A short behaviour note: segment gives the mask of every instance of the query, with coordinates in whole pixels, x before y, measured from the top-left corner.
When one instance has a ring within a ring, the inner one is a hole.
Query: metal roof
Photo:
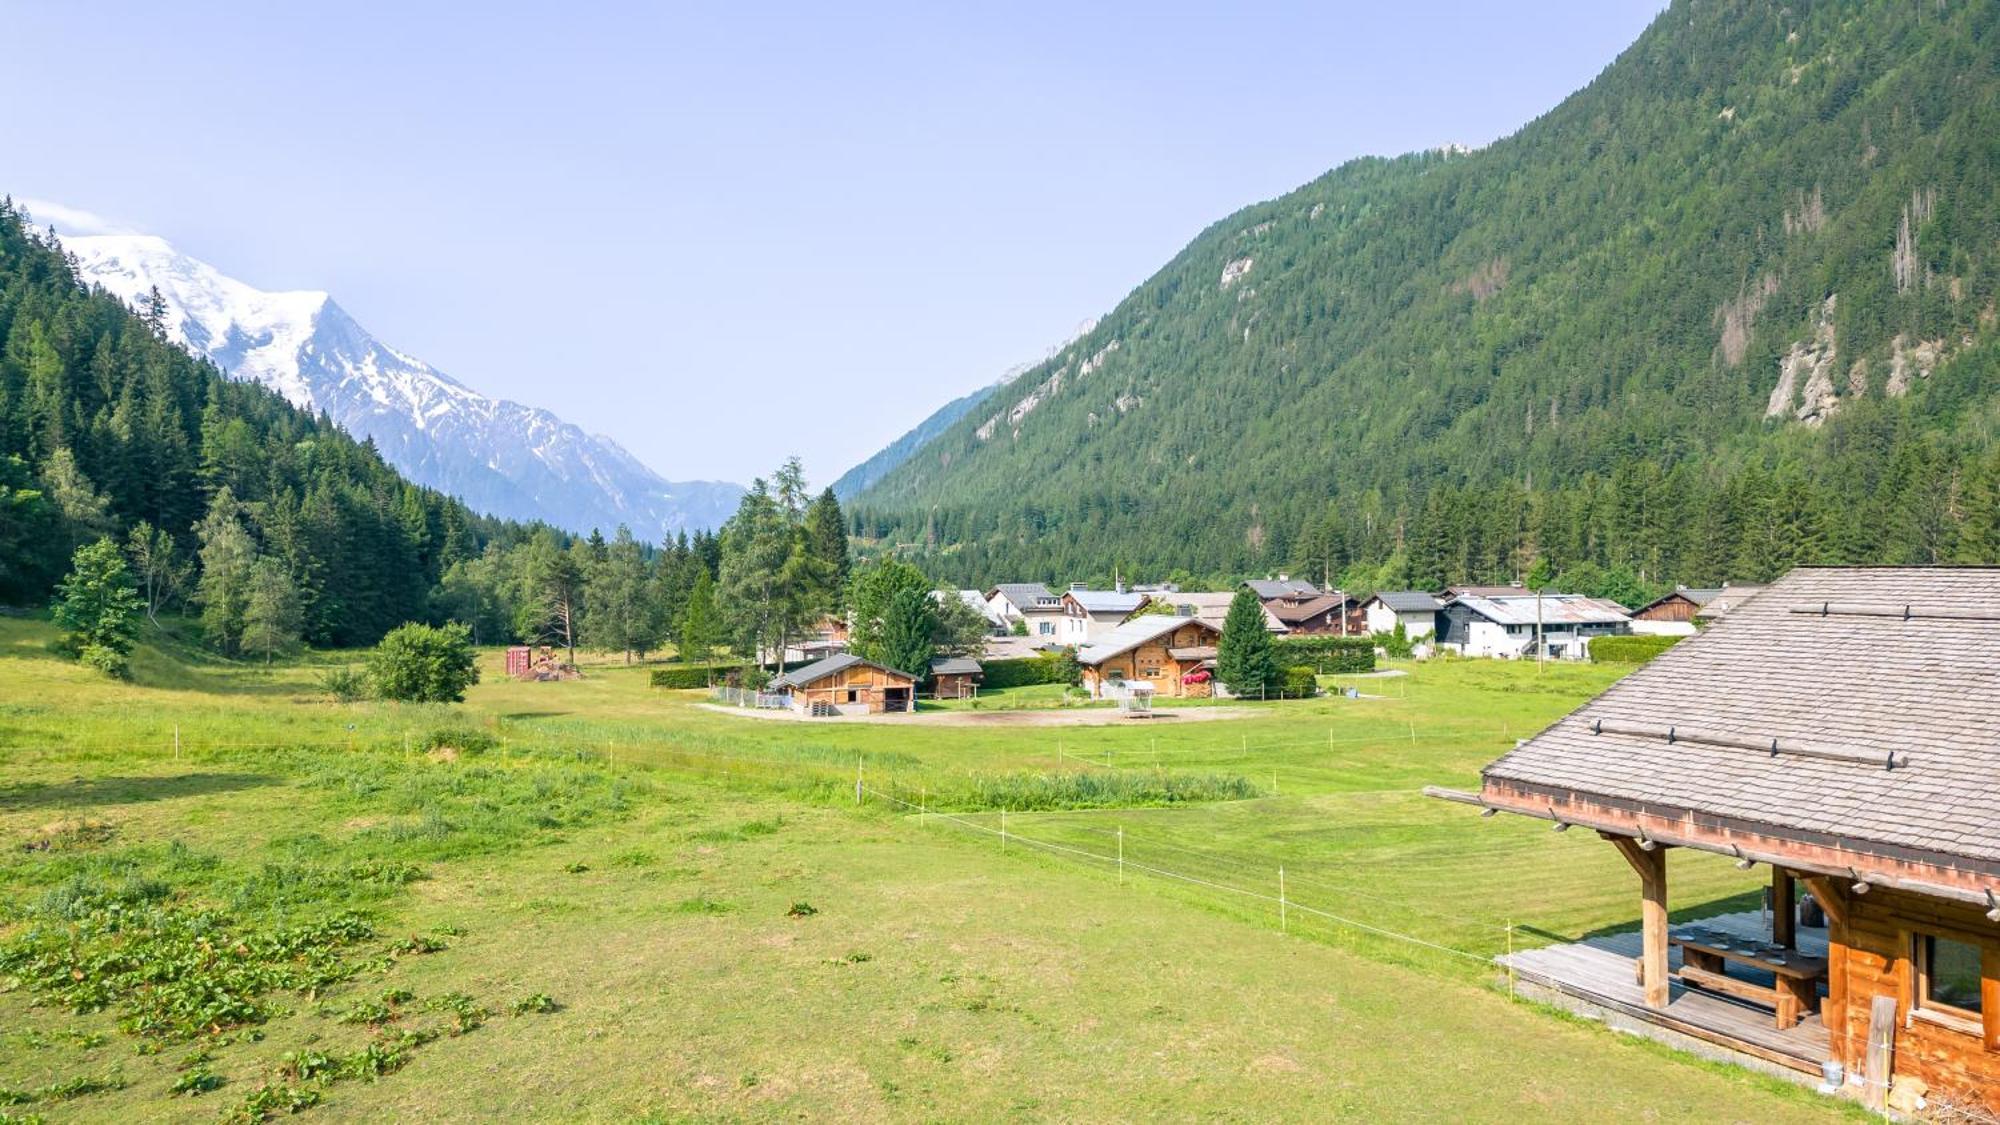
[[[1538,598],[1534,594],[1497,596],[1460,595],[1451,604],[1464,606],[1493,622],[1505,625],[1533,625],[1539,622],[1544,625],[1613,624],[1630,621],[1630,615],[1617,603],[1571,594],[1545,593]]]
[[[1312,596],[1320,592],[1312,582],[1297,579],[1280,578],[1278,579],[1249,580],[1244,583],[1261,599],[1266,600],[1289,596]]]
[[[1375,594],[1373,600],[1379,600],[1387,608],[1396,612],[1417,612],[1436,611],[1443,608],[1443,603],[1432,594],[1422,591],[1386,591]]]
[[[1019,609],[1024,611],[1040,608],[1052,608],[1060,603],[1060,598],[1041,583],[1002,583],[995,586],[988,594],[999,593]]]
[[[774,689],[806,687],[812,683],[856,665],[866,665],[898,676],[913,679],[909,674],[865,659],[852,653],[839,653],[774,678],[769,686]]]
[[[1939,854],[2000,866],[2000,610],[2000,568],[1815,568],[1795,570],[1703,632],[1684,640],[1485,769],[1487,782],[1571,792],[1584,797],[1758,824],[1779,835],[1811,841],[1831,840],[1880,855]],[[1903,765],[1888,769],[1891,754],[1907,755]]]
[[[984,670],[978,661],[968,657],[954,656],[933,659],[930,664],[931,675],[979,675]]]
[[[1145,595],[1121,591],[1092,590],[1072,588],[1064,596],[1075,600],[1086,613],[1129,613],[1139,608],[1147,600]]]

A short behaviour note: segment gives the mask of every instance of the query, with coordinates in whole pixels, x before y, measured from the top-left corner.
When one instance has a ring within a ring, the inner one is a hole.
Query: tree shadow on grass
[[[520,711],[499,713],[498,718],[508,721],[529,721],[544,719],[566,717],[576,712],[566,710]]]
[[[281,779],[268,775],[245,773],[195,773],[163,776],[119,776],[75,779],[58,783],[37,783],[13,787],[0,787],[0,812],[130,804],[202,796],[279,784]]]

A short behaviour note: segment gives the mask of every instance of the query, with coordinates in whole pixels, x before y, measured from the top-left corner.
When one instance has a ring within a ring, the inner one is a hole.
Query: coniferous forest
[[[1676,2],[1589,87],[1489,148],[1356,160],[1281,198],[1249,207],[1208,229],[1076,343],[1006,387],[849,505],[863,550],[904,550],[948,577],[1044,579],[1239,575],[1287,568],[1359,588],[1515,579],[1543,560],[1575,586],[1634,595],[1669,585],[1765,580],[1799,563],[2000,562],[2000,451],[1992,437],[2000,375],[2000,5],[1816,4]]]

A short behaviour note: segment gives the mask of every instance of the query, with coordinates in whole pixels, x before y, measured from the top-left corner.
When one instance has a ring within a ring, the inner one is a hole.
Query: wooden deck
[[[1772,1009],[1672,983],[1667,1009],[1647,1008],[1633,968],[1640,953],[1640,934],[1629,932],[1519,952],[1499,959],[1520,981],[1541,986],[1592,1006],[1778,1066],[1815,1075],[1830,1052],[1829,1035],[1816,1012],[1789,1030],[1777,1030]],[[1700,919],[1700,925],[1749,939],[1769,939],[1769,919],[1759,913],[1740,913]],[[1826,930],[1799,927],[1796,941],[1801,952],[1824,957],[1827,951]],[[1764,985],[1772,984],[1771,975],[1731,965],[1729,975]],[[1670,968],[1677,972],[1681,966],[1678,948],[1670,952]]]

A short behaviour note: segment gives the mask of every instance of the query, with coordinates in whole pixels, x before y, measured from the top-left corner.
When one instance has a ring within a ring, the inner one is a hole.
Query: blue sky
[[[90,211],[154,234],[261,288],[325,288],[378,337],[485,392],[544,406],[618,440],[668,477],[748,480],[794,451],[826,482],[954,396],[993,379],[1107,310],[1209,223],[1246,204],[1285,192],[1350,157],[1500,138],[1593,78],[1660,10],[1657,0],[1542,3],[841,5],[519,4],[268,4],[28,2],[4,5],[11,48],[0,89],[0,191]]]

